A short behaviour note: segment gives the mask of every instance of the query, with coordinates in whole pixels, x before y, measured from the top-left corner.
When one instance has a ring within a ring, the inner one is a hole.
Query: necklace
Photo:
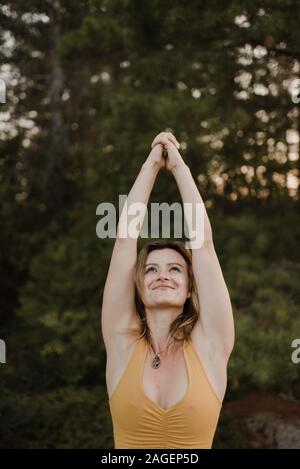
[[[151,343],[151,347],[155,355],[155,356],[152,361],[152,367],[155,369],[159,368],[161,364],[161,360],[159,356],[160,354],[166,350],[168,349],[166,348],[165,350],[157,352],[156,354],[153,348]]]

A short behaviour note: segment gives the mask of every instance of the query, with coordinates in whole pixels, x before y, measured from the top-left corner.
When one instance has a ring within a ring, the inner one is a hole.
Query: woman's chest
[[[160,407],[166,410],[179,402],[185,395],[188,389],[189,379],[187,365],[185,359],[183,349],[176,356],[175,358],[168,358],[161,357],[161,363],[159,368],[153,368],[152,363],[155,354],[147,354],[144,365],[142,375],[142,389],[148,398]]]

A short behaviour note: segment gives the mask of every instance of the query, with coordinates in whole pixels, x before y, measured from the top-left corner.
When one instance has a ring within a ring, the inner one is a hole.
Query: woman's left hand
[[[151,145],[152,148],[159,143],[163,145],[167,153],[166,162],[166,169],[170,171],[174,171],[179,164],[184,164],[184,161],[178,150],[180,145],[175,137],[171,132],[162,132],[156,136]]]

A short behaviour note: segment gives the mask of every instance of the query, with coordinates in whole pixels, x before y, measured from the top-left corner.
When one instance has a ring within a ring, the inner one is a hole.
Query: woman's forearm
[[[191,237],[192,230],[199,230],[200,227],[195,225],[194,219],[199,222],[204,224],[204,236],[203,243],[212,242],[212,231],[211,226],[206,210],[203,200],[193,178],[190,170],[188,166],[182,161],[171,171],[177,183],[181,196],[183,204],[193,204],[193,221],[192,226],[190,222],[190,217],[185,216],[187,224],[189,233],[189,237]],[[195,204],[201,204],[202,214],[203,212],[204,217],[199,219],[195,218]],[[186,213],[187,207],[184,206],[184,212],[186,216]]]
[[[159,171],[159,167],[155,162],[148,158],[144,163],[129,193],[118,222],[117,237],[118,239],[127,240],[137,240],[142,227],[150,195],[157,175]]]

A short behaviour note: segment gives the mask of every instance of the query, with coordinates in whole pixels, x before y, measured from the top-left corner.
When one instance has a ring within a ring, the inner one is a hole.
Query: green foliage
[[[104,388],[99,386],[92,389],[80,387],[65,386],[61,388],[56,388],[53,392],[34,394],[10,394],[3,392],[0,407],[1,421],[0,419],[1,448],[45,448],[49,449],[56,448],[105,448],[112,447],[113,442],[108,432],[111,425],[108,415],[108,410],[104,402],[106,398],[106,392]]]

